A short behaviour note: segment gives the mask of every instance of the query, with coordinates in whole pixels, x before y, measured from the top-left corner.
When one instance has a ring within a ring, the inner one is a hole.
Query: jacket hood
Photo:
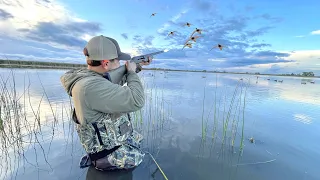
[[[71,91],[72,93],[72,89],[76,82],[86,77],[93,76],[100,76],[102,75],[98,73],[87,69],[88,68],[82,68],[80,69],[75,69],[68,71],[60,77],[60,82],[61,80],[62,85],[68,94],[68,95],[72,96]]]

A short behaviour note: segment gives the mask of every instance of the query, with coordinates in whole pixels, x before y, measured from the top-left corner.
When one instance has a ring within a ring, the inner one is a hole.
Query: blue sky
[[[85,59],[81,50],[92,36],[103,34],[117,39],[123,51],[129,53],[133,56],[165,49],[170,49],[167,53],[156,56],[152,67],[180,69],[192,69],[223,70],[237,72],[297,73],[304,71],[312,71],[320,76],[320,14],[317,9],[320,5],[320,1],[312,0],[296,1],[282,0],[259,1],[247,0],[239,1],[231,0],[227,1],[205,0],[170,0],[124,0],[112,1],[92,0],[88,1],[68,0],[61,1],[53,0],[9,0],[0,2],[0,58],[84,63]],[[183,45],[196,27],[203,30],[201,34],[193,34],[201,37],[189,48],[182,49]],[[209,50],[218,43],[227,46],[221,51],[216,48],[211,51]],[[168,36],[169,31],[177,31],[173,36]],[[186,22],[192,23],[191,27],[183,26]],[[153,13],[158,13],[154,16],[149,17]]]

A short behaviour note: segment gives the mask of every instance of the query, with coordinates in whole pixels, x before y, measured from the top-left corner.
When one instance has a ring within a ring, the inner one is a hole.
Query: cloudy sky
[[[70,0],[0,0],[0,58],[28,60],[54,61],[84,63],[85,59],[81,51],[90,37],[102,34],[117,39],[123,52],[129,52],[132,56],[164,49],[170,49],[167,53],[156,56],[152,67],[183,69],[194,69],[221,70],[241,72],[295,73],[305,71],[312,71],[320,76],[320,14],[318,10],[320,6],[320,0],[287,0],[277,1],[273,0],[265,1],[244,0],[240,1],[232,0],[144,0],[119,0],[115,1],[103,0],[92,0],[88,1]],[[192,48],[182,47],[195,28],[203,29],[202,34],[193,34],[200,37],[192,44]],[[211,49],[219,43],[226,47],[222,50],[217,48]],[[173,36],[168,36],[169,31],[176,31]],[[183,25],[187,22],[191,23],[190,27]],[[151,17],[151,13],[158,13]]]

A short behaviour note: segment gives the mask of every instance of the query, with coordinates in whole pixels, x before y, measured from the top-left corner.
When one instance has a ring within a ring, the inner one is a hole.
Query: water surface
[[[253,179],[266,180],[281,180],[285,179],[296,180],[313,180],[320,179],[320,174],[317,172],[320,166],[320,146],[319,142],[320,96],[320,80],[315,78],[315,84],[310,84],[311,78],[259,76],[258,81],[256,76],[204,73],[145,71],[140,73],[145,87],[146,97],[146,106],[142,109],[143,122],[138,117],[134,124],[146,136],[142,149],[148,151],[155,157],[168,179],[201,180],[213,179],[228,180],[232,179],[243,180]],[[2,80],[2,91],[7,78],[14,74],[15,83],[10,79],[6,85],[8,93],[16,89],[20,101],[26,109],[26,118],[21,120],[21,134],[28,139],[21,145],[19,153],[12,146],[7,154],[2,148],[1,160],[2,164],[0,174],[2,179],[38,179],[55,180],[108,178],[92,169],[82,169],[78,167],[79,160],[84,152],[69,117],[70,113],[70,100],[60,83],[59,77],[67,70],[44,70],[16,69],[12,72],[8,69],[0,69]],[[147,154],[143,163],[130,174],[125,174],[137,180],[163,179],[162,174]],[[273,80],[283,80],[282,84]],[[234,139],[234,147],[232,147],[232,139]],[[306,80],[307,84],[300,84]],[[243,143],[241,152],[241,138]],[[251,143],[250,138],[255,140]]]

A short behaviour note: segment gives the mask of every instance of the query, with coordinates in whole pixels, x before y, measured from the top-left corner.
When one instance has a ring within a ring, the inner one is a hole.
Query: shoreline
[[[27,69],[48,69],[53,70],[51,69],[62,70],[67,70],[84,67],[83,68],[87,67],[87,65],[85,64],[76,64],[58,63],[40,62],[36,64],[32,64],[32,62],[28,61],[24,61],[25,64],[16,64],[12,63],[6,64],[0,63],[0,68],[5,68],[10,69],[8,68]],[[144,70],[165,71],[186,72],[209,73],[230,74],[246,75],[261,76],[272,76],[291,77],[312,78],[320,78],[320,76],[304,76],[292,75],[272,74],[261,74],[251,73],[231,72],[223,72],[215,71],[195,70],[179,70],[171,69],[151,68],[141,68]]]
[[[11,68],[24,69],[62,69],[66,70],[67,69],[71,69],[83,67],[88,67],[86,66],[77,66],[73,67],[63,66],[54,66],[46,65],[48,66],[44,65],[29,65],[13,64],[0,64],[0,68],[9,68],[7,69]]]
[[[194,70],[180,70],[160,69],[144,68],[142,69],[147,70],[164,71],[172,71],[189,72],[194,72],[211,73],[228,74],[236,74],[243,75],[260,76],[275,76],[290,77],[294,77],[311,78],[320,78],[320,76],[306,76],[290,75],[273,74],[260,74],[248,73],[232,72],[227,72],[211,71]]]

